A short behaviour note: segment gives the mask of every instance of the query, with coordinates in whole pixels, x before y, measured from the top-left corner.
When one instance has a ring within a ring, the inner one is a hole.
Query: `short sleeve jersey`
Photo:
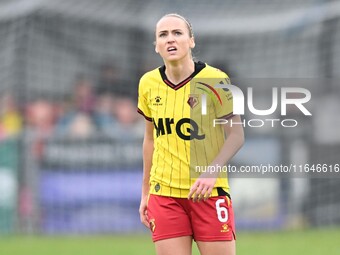
[[[165,72],[165,66],[155,69],[145,74],[140,81],[138,95],[138,112],[154,124],[154,148],[150,178],[150,193],[166,196],[179,197],[187,197],[190,188],[201,172],[202,174],[219,152],[225,140],[225,135],[223,125],[214,125],[214,120],[219,119],[227,120],[233,116],[233,100],[231,92],[226,88],[220,88],[215,84],[230,84],[228,76],[223,72],[202,62],[195,62],[195,71],[187,78],[178,84],[171,83],[167,78]],[[226,192],[230,192],[226,172],[222,177],[217,179],[212,196],[218,196],[218,186]]]

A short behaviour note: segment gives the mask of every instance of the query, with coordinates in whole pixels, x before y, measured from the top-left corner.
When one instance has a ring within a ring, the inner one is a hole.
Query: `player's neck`
[[[192,59],[189,60],[184,62],[166,63],[166,67],[165,72],[168,79],[170,81],[174,84],[178,84],[179,83],[188,77],[193,73],[195,69],[195,65]]]

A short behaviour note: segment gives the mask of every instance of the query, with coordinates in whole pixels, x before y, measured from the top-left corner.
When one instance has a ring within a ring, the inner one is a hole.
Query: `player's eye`
[[[179,36],[177,35],[181,35],[183,34],[179,31],[177,31],[176,30],[175,35]]]
[[[159,37],[165,37],[166,35],[166,33],[161,33],[160,32]]]

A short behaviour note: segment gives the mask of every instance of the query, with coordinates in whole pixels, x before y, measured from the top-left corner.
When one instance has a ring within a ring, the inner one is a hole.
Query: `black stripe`
[[[143,111],[138,108],[137,111],[138,113],[142,115],[145,119],[151,122],[152,122],[152,118],[149,117],[144,114]]]
[[[216,117],[219,119],[226,119],[226,120],[231,118],[235,116],[232,111],[231,113],[220,117]]]
[[[222,187],[217,187],[217,190],[218,196],[227,196],[230,200],[231,198],[231,197],[229,193],[225,191]]]

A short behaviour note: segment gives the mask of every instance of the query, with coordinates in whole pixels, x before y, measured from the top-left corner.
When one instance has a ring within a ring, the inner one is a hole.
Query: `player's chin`
[[[178,55],[169,55],[164,58],[167,62],[176,62],[180,61],[183,57]]]

